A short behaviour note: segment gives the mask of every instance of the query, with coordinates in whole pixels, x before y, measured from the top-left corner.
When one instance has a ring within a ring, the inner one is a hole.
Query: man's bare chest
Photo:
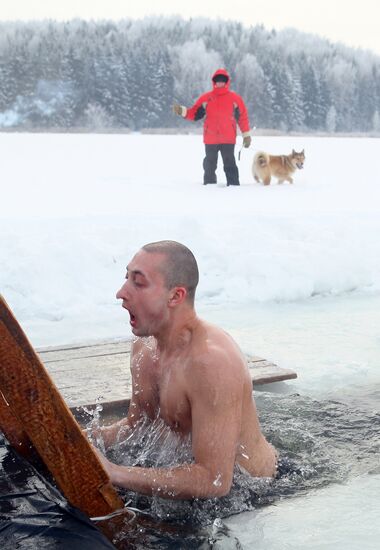
[[[174,429],[186,433],[191,432],[191,407],[183,378],[176,373],[164,373],[160,380],[158,385],[159,401],[159,413],[163,420]]]
[[[180,368],[176,368],[176,365],[169,365],[165,367],[158,365],[153,365],[146,377],[146,382],[140,394],[140,404],[147,414],[152,418],[161,417],[171,428],[184,434],[191,432],[191,408],[186,385],[186,378]]]

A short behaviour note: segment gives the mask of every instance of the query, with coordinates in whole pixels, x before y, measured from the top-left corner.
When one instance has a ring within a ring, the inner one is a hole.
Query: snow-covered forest
[[[189,123],[172,114],[171,105],[174,100],[189,106],[201,93],[211,88],[210,76],[217,67],[224,66],[232,75],[232,88],[243,96],[249,109],[252,125],[286,131],[380,132],[380,57],[368,51],[355,50],[293,29],[271,32],[260,26],[246,28],[241,23],[204,19],[185,20],[179,17],[155,18],[137,21],[101,22],[74,20],[63,23],[50,21],[4,23],[0,25],[0,127],[25,129],[116,128],[139,130],[146,128],[189,128]]]

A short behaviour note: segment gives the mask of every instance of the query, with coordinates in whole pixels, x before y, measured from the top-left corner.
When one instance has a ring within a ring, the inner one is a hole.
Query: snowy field
[[[129,317],[114,297],[123,280],[127,262],[143,243],[163,239],[177,239],[190,247],[198,259],[201,277],[197,298],[198,314],[227,328],[246,352],[257,354],[296,370],[300,378],[272,391],[300,392],[317,398],[338,397],[350,404],[378,410],[380,390],[380,198],[379,139],[353,138],[255,137],[250,150],[243,150],[240,163],[241,187],[226,187],[223,171],[219,168],[217,186],[202,186],[203,146],[201,136],[105,135],[58,135],[2,133],[0,139],[2,161],[0,171],[0,289],[35,346],[41,346],[130,336]],[[316,539],[308,541],[307,548],[328,548],[319,543],[321,526],[332,537],[334,525],[320,512],[334,500],[355,525],[357,538],[363,546],[351,546],[350,533],[332,548],[374,548],[380,534],[371,515],[361,514],[361,495],[371,484],[367,477],[335,492],[330,488],[308,497],[308,503],[315,512],[314,518],[302,517]],[[301,539],[298,546],[287,546],[284,540],[285,525],[304,514],[304,498],[256,512],[245,545],[259,549],[305,548]],[[292,151],[306,149],[305,169],[295,175],[295,183],[264,187],[254,182],[250,170],[253,153],[261,149],[277,155]],[[376,506],[376,496],[367,493],[373,510]],[[241,531],[239,515],[230,525]],[[373,477],[372,487],[379,484],[379,472]],[[357,496],[351,506],[346,493]],[[269,533],[274,544],[264,546]]]

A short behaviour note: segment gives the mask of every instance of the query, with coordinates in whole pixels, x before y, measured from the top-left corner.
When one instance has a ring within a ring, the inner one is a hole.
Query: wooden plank
[[[273,363],[256,357],[252,358],[248,356],[247,358],[248,366],[251,375],[253,386],[260,385],[298,378],[296,372],[290,369],[286,369]]]
[[[104,402],[131,397],[131,381],[129,365],[131,342],[126,340],[102,342],[95,344],[72,346],[63,346],[38,349],[38,354],[70,407],[74,407],[97,401]]]
[[[106,472],[50,377],[6,303],[0,294],[0,390],[5,401],[10,406],[11,418],[15,418],[15,427],[23,430],[52,474],[63,493],[71,504],[79,508],[90,516],[101,516],[123,507],[123,503],[110,482]],[[10,424],[8,419],[4,432]]]
[[[58,361],[52,361],[44,363],[51,373],[57,373],[57,374],[65,372],[70,376],[74,373],[80,371],[90,373],[94,370],[104,368],[105,370],[114,368],[123,369],[129,371],[129,354],[123,354],[122,356],[118,355],[109,355],[89,357],[68,358],[67,360],[61,359]]]
[[[80,359],[70,359],[66,362],[60,360],[59,363],[48,363],[45,365],[51,376],[67,402],[71,406],[76,406],[95,401],[99,399],[101,402],[106,401],[130,397],[131,393],[131,379],[129,365],[129,355],[124,357],[122,361],[115,360],[115,355],[93,358],[89,361]]]
[[[62,346],[38,349],[39,356],[43,362],[71,408],[85,405],[89,403],[101,402],[102,403],[122,399],[131,399],[131,379],[129,366],[131,342],[127,340],[118,340],[116,341],[107,341],[94,344],[73,346]]]
[[[284,381],[297,378],[297,374],[293,371],[289,369],[280,368],[275,365],[271,366],[269,365],[267,366],[254,368],[250,368],[253,386],[266,384],[275,382]]]
[[[50,347],[38,350],[40,357],[70,406],[73,407],[98,402],[103,403],[131,398],[130,354],[131,342],[127,340],[119,340],[117,341],[108,341],[86,345]],[[289,369],[284,369],[269,361],[257,356],[246,356],[252,380],[254,386],[297,378],[297,374]]]
[[[98,343],[84,345],[51,347],[39,348],[37,351],[44,364],[52,362],[66,361],[71,358],[78,359],[84,359],[93,357],[110,356],[112,355],[129,354],[131,347],[131,342],[127,340],[113,340],[115,341],[96,342]]]

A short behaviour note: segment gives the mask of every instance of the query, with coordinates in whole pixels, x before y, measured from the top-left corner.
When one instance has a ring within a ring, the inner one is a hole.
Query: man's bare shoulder
[[[205,374],[215,375],[219,370],[223,371],[225,377],[229,372],[232,374],[239,372],[243,375],[247,369],[247,365],[245,357],[237,344],[229,334],[219,327],[210,323],[204,321],[200,321],[200,326],[199,335],[196,336],[192,352],[192,367],[193,371],[200,369]]]
[[[191,359],[185,372],[186,380],[187,395],[192,406],[198,405],[211,408],[224,407],[226,403],[241,402],[251,391],[251,382],[245,357],[237,344],[230,335],[220,328],[208,323],[202,323],[203,333],[199,335],[199,341],[195,341],[191,355]]]

